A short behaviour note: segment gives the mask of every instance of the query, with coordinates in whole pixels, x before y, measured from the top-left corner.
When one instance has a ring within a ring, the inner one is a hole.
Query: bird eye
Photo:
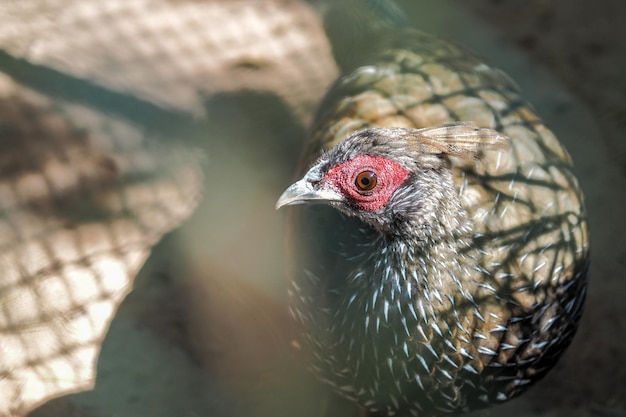
[[[377,184],[377,175],[372,171],[367,170],[362,172],[357,175],[355,180],[355,184],[359,191],[371,191]]]

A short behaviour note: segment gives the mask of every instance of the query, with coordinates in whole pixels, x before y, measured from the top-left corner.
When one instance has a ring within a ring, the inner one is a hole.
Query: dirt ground
[[[206,198],[196,214],[179,230],[159,244],[137,280],[136,288],[123,305],[103,346],[95,390],[58,399],[32,413],[31,417],[58,416],[124,417],[207,416],[319,416],[325,406],[314,383],[302,372],[292,367],[285,344],[286,327],[282,242],[284,218],[273,210],[274,201],[289,180],[300,148],[299,140],[306,128],[300,118],[269,94],[250,91],[218,95],[207,100],[207,137],[229,139],[215,142],[206,150],[209,155]],[[621,0],[526,0],[406,0],[397,2],[406,9],[417,27],[466,45],[488,62],[507,71],[572,154],[587,198],[592,240],[592,280],[584,319],[573,344],[554,371],[527,394],[503,406],[479,412],[474,416],[626,416],[626,278],[626,222],[622,211],[626,204],[626,24],[626,3]],[[226,185],[218,175],[227,175],[230,180]]]

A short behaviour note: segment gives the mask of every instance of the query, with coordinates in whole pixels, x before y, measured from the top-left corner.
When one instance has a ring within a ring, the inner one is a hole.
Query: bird
[[[407,27],[398,29],[368,46],[368,53],[348,64],[322,101],[310,130],[295,180],[277,200],[276,209],[289,206],[287,239],[289,311],[295,328],[293,344],[313,374],[336,393],[356,404],[370,416],[432,416],[476,410],[514,399],[547,374],[571,343],[581,317],[587,290],[590,248],[585,200],[569,153],[521,94],[516,84],[503,72],[483,62],[462,47]]]

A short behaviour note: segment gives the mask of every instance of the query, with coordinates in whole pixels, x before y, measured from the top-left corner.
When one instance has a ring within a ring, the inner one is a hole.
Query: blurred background
[[[135,280],[133,292],[122,303],[103,342],[94,390],[53,399],[32,412],[30,416],[150,417],[181,416],[321,416],[331,406],[314,380],[294,364],[290,351],[284,270],[284,213],[274,211],[275,200],[291,180],[311,118],[322,95],[338,74],[331,45],[342,40],[326,37],[321,12],[328,6],[322,1],[278,0],[140,0],[118,1],[4,0],[0,6],[0,70],[7,81],[33,90],[55,102],[67,102],[134,127],[153,140],[202,157],[203,196],[191,217],[157,244]],[[583,1],[579,0],[398,0],[397,4],[414,27],[464,45],[493,66],[505,69],[571,153],[587,199],[592,241],[592,280],[584,319],[574,342],[553,372],[525,395],[505,405],[476,413],[481,416],[626,416],[626,314],[624,270],[626,266],[626,140],[626,3],[620,0]],[[364,0],[353,7],[371,7],[377,3]],[[169,154],[157,157],[167,166]]]

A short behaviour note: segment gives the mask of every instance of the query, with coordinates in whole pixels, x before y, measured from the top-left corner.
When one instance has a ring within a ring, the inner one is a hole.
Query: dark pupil
[[[370,191],[376,186],[377,182],[377,177],[375,173],[371,171],[364,171],[358,174],[355,182],[358,189],[362,191]]]

